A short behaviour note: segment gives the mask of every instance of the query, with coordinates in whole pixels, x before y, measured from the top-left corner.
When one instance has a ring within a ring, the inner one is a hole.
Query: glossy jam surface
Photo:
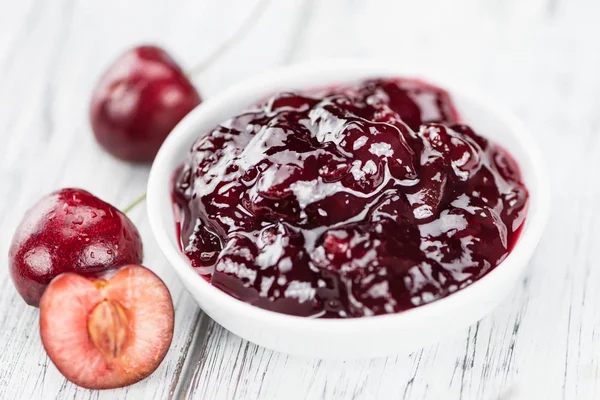
[[[393,313],[425,304],[453,293],[485,275],[505,258],[517,238],[524,220],[528,195],[516,164],[508,154],[460,122],[448,93],[421,81],[405,79],[379,79],[317,91],[279,94],[216,127],[196,141],[174,182],[174,199],[180,220],[181,246],[194,268],[218,288],[239,299],[262,308],[293,315],[323,317],[357,317]]]

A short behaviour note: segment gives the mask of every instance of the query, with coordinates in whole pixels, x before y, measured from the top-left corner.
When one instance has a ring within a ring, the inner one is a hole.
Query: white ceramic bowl
[[[166,140],[155,160],[148,183],[148,210],[150,222],[158,244],[185,286],[205,313],[227,329],[244,338],[268,348],[296,355],[324,358],[363,358],[410,352],[440,339],[451,332],[473,324],[493,309],[508,293],[522,274],[540,238],[549,213],[548,189],[539,151],[523,127],[515,117],[486,100],[468,93],[448,83],[382,63],[345,60],[316,64],[299,65],[277,69],[237,85],[204,102],[181,121]],[[182,164],[191,145],[199,136],[254,103],[277,91],[310,88],[380,76],[407,76],[420,77],[447,89],[454,100],[461,117],[478,132],[500,144],[511,153],[518,162],[530,194],[530,202],[524,229],[512,252],[500,265],[481,279],[466,288],[438,301],[397,314],[351,319],[312,319],[285,315],[261,309],[238,300],[213,287],[195,272],[179,249],[170,193],[174,171]]]

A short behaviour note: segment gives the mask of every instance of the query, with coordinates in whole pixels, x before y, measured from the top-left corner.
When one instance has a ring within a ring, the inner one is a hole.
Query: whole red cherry
[[[143,257],[142,242],[137,229],[127,216],[111,205],[83,190],[66,188],[45,196],[27,212],[16,231],[9,252],[9,267],[13,281],[19,293],[29,305],[38,306],[41,296],[52,279],[64,272],[74,272],[84,276],[96,276],[108,270],[129,264],[141,264]]]
[[[133,48],[120,56],[112,65],[100,80],[93,94],[90,110],[91,126],[97,141],[111,154],[126,161],[139,162],[152,162],[164,140],[179,121],[201,102],[200,96],[183,71],[167,53],[158,47],[145,45]]]

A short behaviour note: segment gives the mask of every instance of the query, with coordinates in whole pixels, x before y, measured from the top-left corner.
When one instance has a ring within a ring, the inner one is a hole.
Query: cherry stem
[[[254,22],[258,21],[267,7],[270,0],[260,0],[249,15],[232,35],[222,43],[207,57],[198,65],[185,73],[188,77],[192,77],[204,71],[209,67],[230,48],[237,42],[247,34],[254,25]]]
[[[146,198],[147,194],[145,193],[136,199],[122,210],[123,213],[126,214],[132,210],[137,206],[143,202]]]

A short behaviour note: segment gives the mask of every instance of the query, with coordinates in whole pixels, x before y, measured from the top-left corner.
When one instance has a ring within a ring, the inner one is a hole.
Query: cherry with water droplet
[[[84,190],[68,188],[46,195],[27,212],[16,231],[9,252],[9,267],[13,281],[19,293],[29,305],[38,306],[41,297],[48,284],[61,273],[74,272],[86,276],[95,276],[124,265],[141,263],[143,258],[142,242],[137,229],[127,216],[112,206]]]

